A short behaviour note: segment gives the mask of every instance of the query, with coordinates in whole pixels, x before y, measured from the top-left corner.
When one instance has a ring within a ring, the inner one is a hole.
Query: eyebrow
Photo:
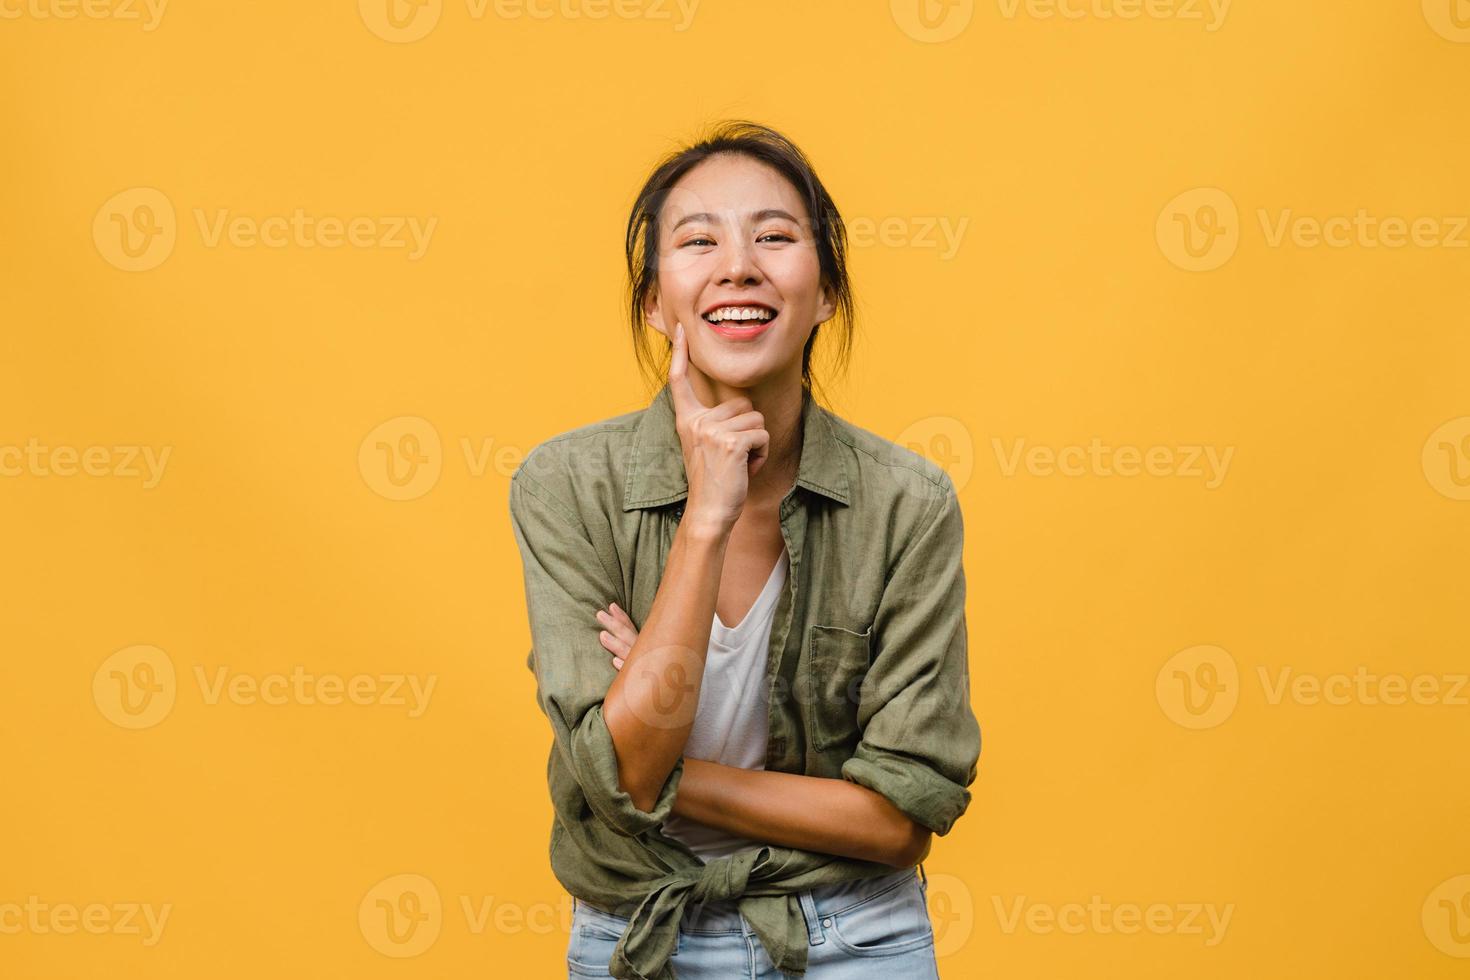
[[[754,213],[750,216],[757,222],[772,218],[781,218],[796,224],[801,224],[794,216],[782,209],[776,208],[769,208]],[[671,227],[671,231],[676,230],[683,225],[690,222],[703,221],[713,223],[717,220],[714,214],[707,212],[687,214]]]

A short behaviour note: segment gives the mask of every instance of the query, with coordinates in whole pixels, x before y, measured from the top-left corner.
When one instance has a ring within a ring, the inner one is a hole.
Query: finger
[[[762,430],[752,430],[752,436],[747,461],[750,468],[747,475],[753,475],[763,466],[768,455],[770,438],[768,431]]]
[[[630,650],[637,637],[637,630],[628,618],[619,609],[616,613],[605,613],[598,617],[605,629]]]
[[[744,452],[748,459],[763,456],[767,453],[770,439],[769,432],[763,428],[751,428],[753,429],[731,431],[723,430],[719,433],[716,445],[731,453]]]
[[[599,632],[599,640],[603,647],[616,656],[625,657],[630,653],[631,647],[623,642],[608,631],[604,630]]]
[[[750,414],[753,410],[753,404],[748,397],[741,395],[720,403],[714,407],[705,411],[701,417],[702,421],[713,422],[724,422],[743,414]]]
[[[626,627],[628,631],[636,634],[636,627],[626,612],[614,602],[610,604],[609,610],[616,621]]]
[[[688,369],[689,363],[687,337],[681,322],[678,322],[674,333],[672,358],[669,371],[669,380],[676,417],[687,417],[709,409],[700,400],[688,377]]]
[[[626,662],[623,657],[614,657],[612,662],[616,669],[621,670]]]
[[[743,431],[764,428],[764,415],[757,411],[747,411],[724,420],[719,428],[723,431]],[[718,409],[710,411],[712,413]]]

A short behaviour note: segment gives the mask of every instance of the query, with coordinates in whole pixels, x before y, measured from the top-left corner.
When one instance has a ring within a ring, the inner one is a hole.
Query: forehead
[[[723,221],[743,221],[758,212],[771,209],[783,210],[802,220],[807,219],[807,210],[801,196],[786,178],[770,165],[743,155],[721,154],[702,161],[687,173],[671,188],[661,209],[662,226],[667,230],[688,214],[708,213]]]

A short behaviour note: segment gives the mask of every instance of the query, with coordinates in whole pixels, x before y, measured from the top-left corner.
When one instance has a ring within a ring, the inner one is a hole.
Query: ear
[[[645,321],[656,330],[672,342],[673,338],[672,328],[668,327],[664,321],[661,309],[660,298],[656,286],[645,299],[643,306]]]
[[[836,310],[835,293],[828,284],[824,284],[821,289],[821,296],[817,311],[816,323],[821,324],[831,319],[835,314]]]

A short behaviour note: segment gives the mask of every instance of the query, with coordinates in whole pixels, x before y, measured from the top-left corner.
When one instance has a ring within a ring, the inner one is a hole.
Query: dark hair
[[[838,344],[833,361],[839,369],[844,368],[851,350],[855,313],[854,297],[846,266],[847,238],[845,226],[837,207],[803,152],[785,136],[770,128],[741,119],[716,123],[701,140],[665,157],[653,170],[633,204],[626,232],[626,257],[628,273],[628,311],[634,347],[641,370],[656,388],[666,383],[673,342],[666,338],[659,357],[654,354],[642,305],[658,283],[659,212],[674,185],[696,165],[718,154],[740,154],[772,167],[788,180],[804,201],[818,253],[822,285],[831,289],[837,309],[829,323],[835,323]],[[811,367],[813,349],[825,323],[815,326],[802,357],[802,384],[809,389],[813,386]]]

